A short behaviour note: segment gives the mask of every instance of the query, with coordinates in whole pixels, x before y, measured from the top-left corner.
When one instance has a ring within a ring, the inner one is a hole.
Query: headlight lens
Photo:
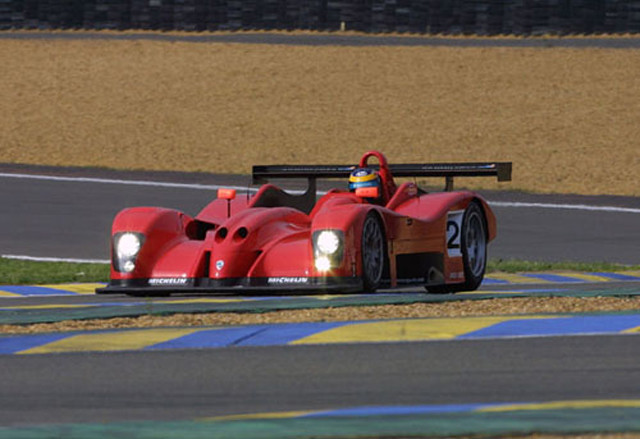
[[[135,264],[133,261],[129,260],[123,264],[123,270],[128,273],[132,272],[135,268]]]
[[[337,234],[333,231],[321,231],[317,238],[317,247],[320,252],[327,255],[334,254],[339,248],[340,244],[340,240]]]
[[[331,260],[326,256],[320,256],[316,258],[315,263],[316,269],[321,272],[325,272],[330,270],[331,266]]]
[[[141,245],[141,240],[136,234],[132,233],[123,233],[120,237],[117,243],[117,253],[120,258],[130,258],[135,257],[138,253],[140,249]]]
[[[112,261],[114,269],[119,272],[130,273],[134,271],[136,267],[136,260],[145,239],[143,234],[135,232],[118,232],[113,237],[113,248]]]
[[[327,272],[341,265],[343,257],[344,235],[341,230],[318,230],[313,233],[314,256],[315,268],[320,272]]]

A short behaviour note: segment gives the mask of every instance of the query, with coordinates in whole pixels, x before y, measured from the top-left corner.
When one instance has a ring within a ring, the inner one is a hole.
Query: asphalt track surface
[[[528,284],[516,283],[498,284],[485,282],[476,291],[467,293],[458,293],[454,295],[427,294],[422,287],[406,287],[380,290],[377,294],[366,296],[359,304],[367,304],[367,297],[381,298],[405,297],[409,295],[422,295],[420,302],[429,303],[464,300],[473,300],[478,296],[494,298],[516,296],[541,297],[564,297],[568,296],[579,297],[627,297],[640,295],[640,282],[637,278],[633,280],[600,282],[537,282],[533,280]],[[138,297],[121,294],[76,294],[65,290],[63,283],[62,290],[49,294],[18,295],[11,297],[0,296],[0,311],[10,308],[27,307],[50,308],[83,305],[128,305],[144,303],[150,307],[156,304],[169,304],[173,302],[219,300],[239,299],[239,296],[181,293],[177,292],[167,297]],[[303,293],[286,296],[262,295],[242,296],[241,299],[257,299],[247,301],[255,303],[281,299],[280,303],[298,298],[317,297]],[[359,296],[349,295],[321,296],[320,302],[328,304],[331,300]],[[390,300],[386,303],[403,303],[403,300]],[[0,294],[7,288],[0,285]],[[281,305],[272,309],[284,309]]]
[[[633,335],[583,336],[365,344],[265,347],[237,347],[209,350],[187,350],[148,352],[84,353],[45,355],[0,355],[0,368],[9,379],[0,381],[0,425],[35,425],[51,423],[108,422],[135,420],[180,420],[247,413],[334,409],[352,406],[449,404],[640,398],[639,337]],[[22,304],[73,303],[79,300],[140,300],[111,296],[5,299],[3,303]],[[60,198],[82,203],[89,201],[80,195],[92,185],[86,185],[69,196],[64,194]],[[586,291],[599,286],[595,284],[579,284],[571,287]],[[608,199],[609,204],[624,205],[623,199]],[[510,289],[514,286],[491,286],[492,289]],[[48,182],[50,188],[59,183]],[[623,287],[625,283],[609,285]],[[57,215],[64,217],[64,209]]]
[[[337,32],[316,34],[296,34],[260,32],[254,33],[220,33],[206,34],[144,33],[110,33],[75,31],[71,32],[30,32],[13,31],[9,32],[0,32],[0,39],[36,40],[43,39],[76,40],[80,39],[91,40],[141,40],[204,43],[272,44],[287,45],[322,46],[423,46],[446,47],[497,47],[516,48],[520,47],[543,48],[552,48],[556,47],[573,48],[640,49],[640,38],[632,37],[613,37],[599,38],[595,37],[527,38],[451,38],[447,37],[355,35],[341,34]]]
[[[212,350],[0,356],[0,368],[8,379],[0,381],[0,425],[30,425],[72,422],[105,422],[129,420],[176,420],[244,413],[323,409],[368,405],[478,403],[588,399],[640,399],[640,369],[638,363],[640,336],[618,335],[365,344],[267,347],[236,347]],[[172,187],[100,182],[44,180],[3,175],[11,173],[193,184],[247,186],[248,177],[198,174],[122,172],[103,170],[64,169],[0,165],[0,202],[4,207],[0,214],[0,238],[2,254],[107,259],[110,222],[117,211],[131,205],[160,205],[181,209],[193,215],[215,195],[215,188]],[[486,197],[493,202],[613,206],[623,210],[589,210],[509,205],[495,207],[500,223],[500,238],[490,248],[491,256],[551,260],[606,260],[638,264],[637,249],[640,237],[637,225],[639,201],[633,198],[606,197],[550,196],[488,191]]]
[[[118,420],[181,419],[232,414],[334,408],[368,405],[396,405],[565,400],[576,399],[631,399],[640,397],[639,336],[604,337],[554,337],[550,338],[385,344],[361,344],[305,347],[235,348],[197,351],[9,356],[0,359],[5,379],[0,381],[0,425],[78,422],[106,422]]]
[[[158,172],[144,172],[6,165],[0,164],[0,241],[0,254],[7,255],[108,260],[111,221],[120,209],[135,206],[159,206],[178,209],[194,215],[216,196],[215,186],[232,186],[249,189],[249,177],[244,176]],[[498,220],[498,238],[489,246],[489,257],[547,261],[605,261],[626,264],[640,264],[638,249],[640,245],[640,199],[631,197],[558,195],[541,195],[512,192],[483,192],[487,199],[493,203]],[[58,181],[24,178],[28,175],[102,179],[102,182],[74,181]],[[126,181],[163,182],[177,187],[131,184]],[[587,210],[598,206],[604,210]],[[205,185],[197,189],[192,185]]]

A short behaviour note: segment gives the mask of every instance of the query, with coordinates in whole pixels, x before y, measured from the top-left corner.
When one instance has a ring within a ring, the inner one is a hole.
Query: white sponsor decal
[[[185,285],[189,282],[187,278],[151,278],[153,279],[149,279],[149,284],[152,285]]]
[[[216,270],[221,271],[225,264],[224,260],[219,260],[215,262]]]
[[[463,209],[458,211],[450,211],[448,214],[446,228],[447,251],[448,257],[458,257],[462,256],[461,249],[461,234],[462,222],[464,213]]]
[[[268,279],[268,284],[305,284],[309,282],[309,278],[305,277],[271,277],[269,278]]]

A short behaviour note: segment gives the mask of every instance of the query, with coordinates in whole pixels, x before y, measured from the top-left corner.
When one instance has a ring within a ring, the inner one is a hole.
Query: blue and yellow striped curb
[[[0,297],[18,297],[41,296],[64,296],[91,295],[95,294],[95,289],[106,286],[104,283],[68,283],[66,284],[44,285],[21,285],[17,286],[7,285],[0,285]]]
[[[561,284],[584,283],[640,281],[640,271],[624,271],[622,272],[586,272],[582,273],[572,272],[546,272],[524,273],[493,273],[486,276],[482,285],[519,285],[542,284]],[[66,283],[68,284],[19,286],[5,285],[0,285],[0,297],[56,296],[94,295],[96,288],[104,287],[105,283]]]
[[[284,296],[282,297],[248,297],[226,298],[203,298],[176,300],[169,300],[162,298],[150,298],[146,301],[105,302],[92,302],[67,304],[49,303],[34,305],[11,305],[7,301],[5,306],[0,305],[0,311],[11,310],[40,310],[53,309],[76,308],[120,307],[132,307],[156,305],[180,305],[203,304],[226,304],[250,302],[276,300],[286,300],[287,298],[294,299],[294,296]]]
[[[318,418],[331,417],[369,417],[392,416],[431,415],[450,413],[478,413],[552,410],[575,409],[573,410],[603,408],[640,408],[640,400],[634,399],[614,399],[612,400],[574,400],[543,402],[493,403],[457,404],[436,405],[384,406],[365,406],[323,410],[318,410],[256,413],[200,418],[199,421],[221,421],[275,419]]]
[[[582,273],[572,272],[557,272],[513,273],[492,273],[486,276],[482,285],[500,285],[523,284],[558,284],[585,283],[608,282],[635,281],[640,281],[640,271],[606,272],[586,272]]]
[[[325,344],[399,342],[463,339],[476,339],[573,335],[640,334],[640,318],[640,314],[561,315],[492,316],[482,317],[403,319],[379,321],[302,323],[192,328],[163,328],[87,331],[80,332],[6,336],[0,337],[0,354],[49,354],[53,353],[191,349],[203,349],[240,346],[310,345]]]
[[[184,439],[320,439],[392,437],[510,437],[533,434],[570,435],[606,432],[617,433],[640,431],[640,400],[589,400],[519,403],[393,406],[350,407],[325,410],[303,410],[214,417],[180,421],[139,421],[41,425],[23,427],[0,427],[0,439],[49,439],[53,438],[78,439],[110,439],[115,437],[145,439],[179,438]]]

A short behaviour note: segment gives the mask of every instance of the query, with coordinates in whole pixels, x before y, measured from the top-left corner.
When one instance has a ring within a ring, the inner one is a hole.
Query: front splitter
[[[320,293],[337,291],[347,293],[362,291],[363,287],[362,279],[356,277],[262,277],[258,278],[231,278],[221,279],[199,278],[170,278],[128,279],[112,280],[108,286],[96,289],[96,294],[125,294],[137,296],[160,296],[174,294],[215,294],[228,295],[263,294],[308,294],[312,292]]]

